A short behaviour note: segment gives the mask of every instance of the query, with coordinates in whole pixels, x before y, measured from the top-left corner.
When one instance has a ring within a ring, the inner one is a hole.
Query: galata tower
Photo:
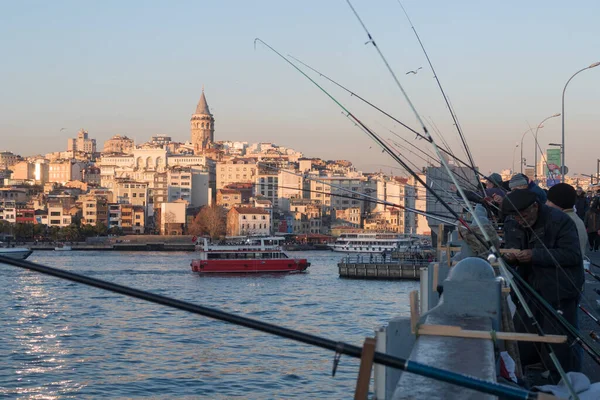
[[[204,150],[209,148],[214,139],[214,120],[213,116],[210,112],[204,93],[204,89],[202,89],[202,93],[195,112],[192,116],[190,121],[191,139],[194,149],[194,155],[202,154]]]

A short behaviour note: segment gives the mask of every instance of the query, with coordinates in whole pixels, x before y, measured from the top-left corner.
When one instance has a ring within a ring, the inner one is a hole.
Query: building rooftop
[[[202,90],[202,93],[196,109],[195,114],[203,114],[210,115],[210,111],[205,97],[204,90]]]
[[[235,210],[240,214],[269,214],[269,212],[262,208],[252,207],[235,207],[234,210]]]

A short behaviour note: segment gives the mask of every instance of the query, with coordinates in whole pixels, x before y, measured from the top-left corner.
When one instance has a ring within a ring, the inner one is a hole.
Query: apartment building
[[[230,184],[235,183],[249,183],[254,184],[256,183],[257,167],[256,159],[252,158],[236,158],[228,161],[216,163],[216,190],[221,189]]]
[[[227,236],[245,236],[250,235],[254,236],[269,235],[271,231],[270,213],[265,209],[253,207],[234,207],[227,213]]]

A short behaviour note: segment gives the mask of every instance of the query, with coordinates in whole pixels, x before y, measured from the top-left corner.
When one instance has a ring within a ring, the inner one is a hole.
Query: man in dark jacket
[[[584,282],[583,262],[576,225],[569,216],[561,211],[538,203],[535,194],[528,190],[517,190],[507,195],[502,204],[502,212],[510,216],[505,223],[505,247],[516,251],[505,255],[506,261],[516,267],[518,273],[555,309],[573,326],[578,327],[578,305]],[[554,367],[546,351],[547,346],[542,347],[534,343],[519,342],[520,355],[524,366],[541,361],[545,367],[553,371]],[[580,358],[578,353],[567,344],[554,345],[555,352],[565,371],[578,371],[580,367]],[[562,330],[556,328],[558,322],[540,311],[540,306],[534,303],[532,299],[525,295],[527,302],[544,332],[548,334],[565,334]],[[522,307],[519,305],[515,318],[515,331],[535,333],[536,329],[531,324]]]
[[[581,187],[577,187],[576,190],[577,196],[575,204],[576,215],[577,214],[581,220],[584,220],[585,216],[586,213],[589,208],[590,202],[586,197],[586,196]]]

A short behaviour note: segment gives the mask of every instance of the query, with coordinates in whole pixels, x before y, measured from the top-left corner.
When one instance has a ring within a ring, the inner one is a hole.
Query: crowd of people
[[[499,174],[493,174],[486,178],[485,196],[472,192],[468,193],[470,199],[486,205],[491,215],[503,224],[503,247],[512,250],[504,254],[504,258],[533,289],[574,327],[578,328],[578,308],[585,281],[583,259],[587,251],[598,251],[600,239],[600,190],[595,194],[590,190],[585,193],[581,187],[576,188],[565,183],[559,183],[545,191],[523,174],[516,174],[508,181],[503,181]],[[557,374],[544,346],[528,342],[519,342],[520,357],[523,365],[541,364],[553,374]],[[554,351],[565,371],[580,371],[582,354],[568,344],[555,346]],[[536,319],[546,334],[564,334],[553,319],[541,308],[538,302],[531,298],[526,300]],[[525,313],[523,306],[513,297],[517,310],[514,316],[515,331],[535,333],[535,328]]]

